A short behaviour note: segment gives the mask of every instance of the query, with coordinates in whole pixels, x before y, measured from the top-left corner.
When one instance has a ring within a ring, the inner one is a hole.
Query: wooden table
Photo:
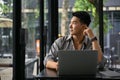
[[[92,78],[93,79],[120,79],[120,75],[119,77],[120,73],[113,71],[107,70],[103,71],[99,71],[97,72],[95,77],[88,77],[84,76],[86,77],[82,76],[76,76],[78,77],[74,76],[59,76],[55,70],[49,69],[45,68],[47,69],[45,69],[42,71],[36,76],[35,75],[35,80],[48,80],[46,79],[50,80],[48,79],[53,80],[51,79],[59,80],[63,80],[63,79],[67,80],[71,79],[69,80],[73,79],[71,80],[76,79],[78,80],[82,78],[83,80],[83,78],[88,79]]]

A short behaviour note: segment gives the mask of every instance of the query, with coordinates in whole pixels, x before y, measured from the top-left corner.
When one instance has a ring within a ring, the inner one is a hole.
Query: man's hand
[[[56,72],[58,69],[58,62],[56,62]]]
[[[94,36],[94,35],[92,31],[89,27],[85,26],[85,30],[83,31],[83,35],[87,35],[91,40]]]

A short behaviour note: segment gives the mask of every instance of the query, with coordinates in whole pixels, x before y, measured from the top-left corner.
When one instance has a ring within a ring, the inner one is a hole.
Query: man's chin
[[[74,33],[70,33],[70,35],[74,35]]]
[[[70,35],[73,35],[71,32]]]

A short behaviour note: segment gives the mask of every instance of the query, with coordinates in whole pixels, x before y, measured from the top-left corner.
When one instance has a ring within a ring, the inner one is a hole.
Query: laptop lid
[[[97,51],[93,50],[86,50],[82,51],[72,50],[66,50],[68,51],[64,50],[60,50],[59,52],[58,50],[58,65],[59,63],[58,70],[58,75],[77,75],[75,76],[80,75],[96,75],[97,67]]]

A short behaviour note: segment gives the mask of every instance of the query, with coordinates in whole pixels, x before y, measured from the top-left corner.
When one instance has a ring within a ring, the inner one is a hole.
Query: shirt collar
[[[84,43],[86,46],[88,39],[88,38],[89,37],[85,36],[83,41],[83,45]],[[68,35],[67,40],[72,40],[72,35]]]
[[[72,36],[70,35],[69,34],[66,40],[68,40],[72,39]]]

